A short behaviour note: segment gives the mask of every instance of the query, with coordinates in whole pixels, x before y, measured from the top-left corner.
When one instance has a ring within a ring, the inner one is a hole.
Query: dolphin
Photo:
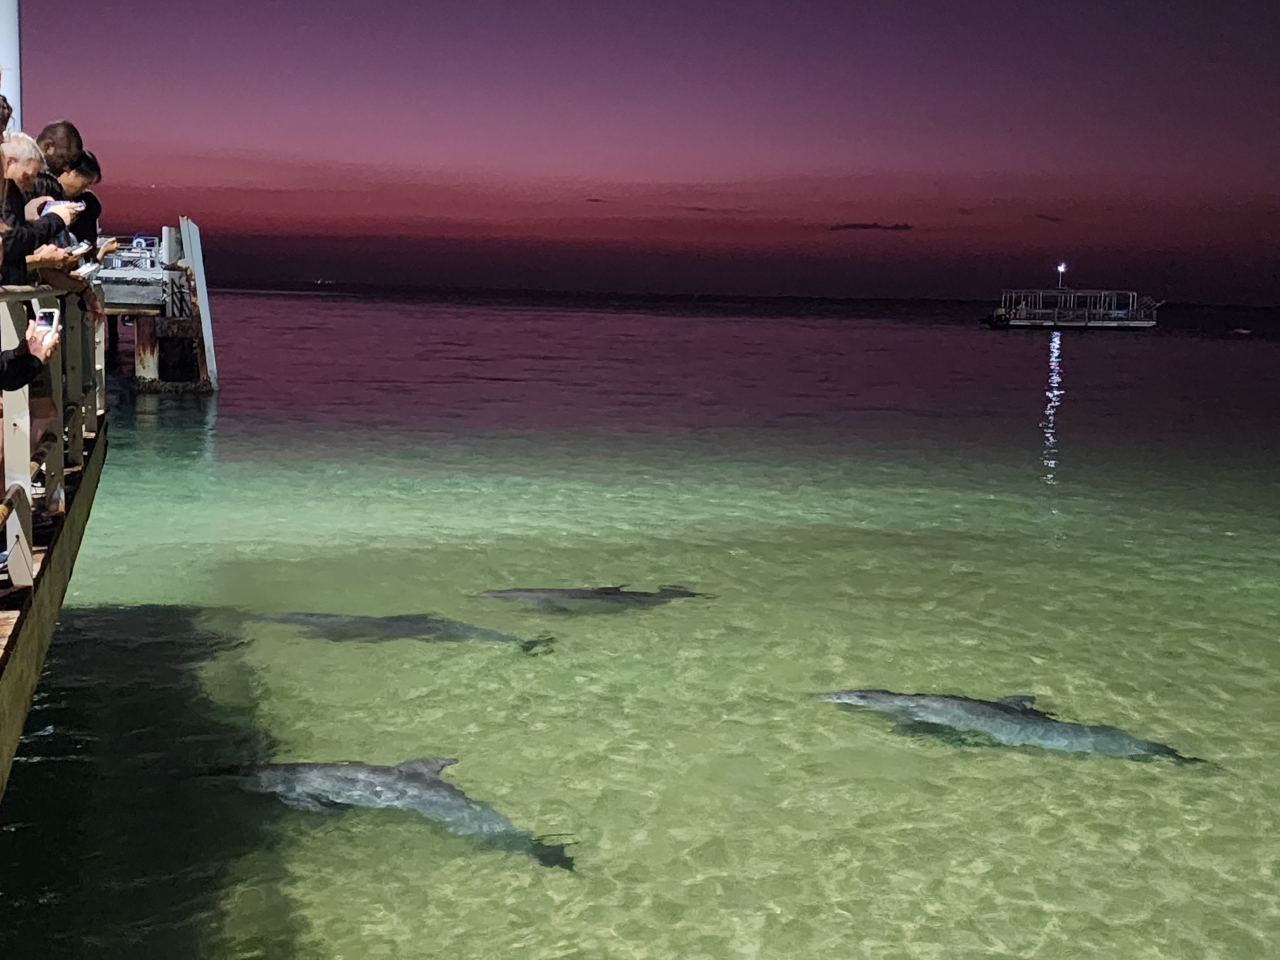
[[[547,844],[525,832],[519,832],[509,820],[485,802],[471,799],[461,790],[439,776],[443,768],[458,762],[452,758],[415,758],[390,767],[354,762],[264,764],[218,777],[232,780],[250,792],[273,794],[290,807],[311,813],[331,813],[354,807],[410,809],[441,825],[446,831],[457,836],[472,837],[484,846],[526,853],[545,866],[573,870],[574,859],[566,854],[563,844]]]
[[[530,640],[454,620],[422,614],[408,614],[379,617],[318,613],[291,612],[258,615],[255,620],[301,625],[333,641],[379,642],[405,638],[418,639],[429,642],[458,642],[472,639],[486,641],[514,643],[527,653],[547,650],[553,638],[544,636]]]
[[[1054,751],[1095,754],[1139,760],[1167,757],[1180,762],[1205,762],[1197,758],[1185,757],[1165,744],[1137,738],[1117,728],[1104,725],[1089,725],[1060,721],[1034,708],[1035,696],[1013,695],[990,701],[950,695],[904,694],[875,689],[856,689],[818,695],[819,699],[873,709],[897,721],[899,732],[943,733],[954,732],[979,734],[1009,746],[1035,746]]]
[[[682,586],[663,585],[655,592],[623,590],[625,585],[585,588],[516,588],[484,591],[480,596],[495,599],[529,604],[545,611],[562,613],[579,612],[612,612],[627,608],[646,608],[664,605],[676,598],[707,597],[711,595],[694,592]]]

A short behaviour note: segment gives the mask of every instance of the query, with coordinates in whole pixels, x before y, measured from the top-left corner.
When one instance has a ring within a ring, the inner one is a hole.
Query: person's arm
[[[8,231],[3,234],[5,260],[12,258],[23,258],[34,253],[37,248],[54,240],[74,217],[75,211],[67,205],[60,205],[36,221],[26,222],[10,222]]]
[[[32,319],[28,324],[24,340],[14,349],[0,352],[0,390],[16,390],[28,385],[40,372],[45,362],[58,345],[61,325],[50,331],[41,330]]]
[[[43,269],[68,270],[74,267],[79,257],[70,254],[53,244],[44,244],[26,257],[27,269]]]
[[[36,197],[26,203],[24,207],[24,219],[28,222],[34,222],[40,218],[40,208],[46,203],[52,201],[52,196],[45,195]]]
[[[78,294],[84,302],[83,305],[95,322],[104,322],[106,318],[104,307],[93,289],[91,284],[83,279],[57,269],[44,268],[40,270],[40,277],[43,283],[56,289],[66,290]]]
[[[56,289],[72,292],[82,296],[91,290],[91,285],[86,281],[60,269],[45,267],[40,270],[40,276],[43,283]]]

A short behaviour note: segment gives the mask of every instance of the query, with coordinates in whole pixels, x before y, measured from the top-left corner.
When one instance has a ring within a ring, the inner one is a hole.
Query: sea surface
[[[224,293],[213,297],[222,391],[217,400],[112,394],[110,457],[0,817],[0,958],[447,959],[1052,958],[1237,960],[1280,956],[1280,510],[1280,344],[1274,315],[1183,307],[1153,332],[992,332],[975,324],[980,305],[750,305],[426,302]],[[320,816],[239,789],[221,773],[254,762],[357,760],[386,765],[421,756],[458,758],[443,776],[533,835],[569,839],[573,873],[451,835],[410,811],[358,809]],[[1191,766],[972,745],[898,733],[887,720],[811,697],[852,686],[994,698],[1027,693],[1061,719],[1117,726],[1210,762]],[[293,611],[377,616],[429,612],[523,637],[555,636],[553,652],[534,657],[507,643],[339,643],[257,615]],[[496,587],[620,585],[641,591],[677,583],[710,595],[631,612],[564,616],[477,596]]]

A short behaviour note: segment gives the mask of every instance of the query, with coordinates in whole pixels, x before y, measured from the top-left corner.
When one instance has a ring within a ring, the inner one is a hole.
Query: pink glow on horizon
[[[348,3],[239,0],[197,6],[138,0],[123,9],[86,0],[61,0],[55,16],[26,16],[24,30],[27,127],[61,115],[74,119],[103,164],[104,227],[151,230],[185,212],[214,234],[242,236],[378,236],[614,245],[652,250],[725,252],[739,247],[918,260],[971,256],[1106,254],[1161,256],[1169,250],[1248,259],[1252,288],[1278,288],[1280,189],[1280,64],[1272,42],[1280,33],[1280,5],[1262,0],[1178,11],[1156,0],[1100,7],[932,0],[838,5],[811,0],[662,0],[626,5],[577,0],[473,0],[466,4],[371,0],[355,11]],[[104,58],[86,80],[64,69],[67,23]],[[840,223],[911,224],[911,231],[830,230]]]

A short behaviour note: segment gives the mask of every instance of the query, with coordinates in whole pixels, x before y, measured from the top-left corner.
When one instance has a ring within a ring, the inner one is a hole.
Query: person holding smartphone
[[[29,321],[24,340],[14,349],[0,352],[0,390],[16,390],[28,385],[35,379],[59,343],[61,326],[57,322],[56,310],[51,323],[40,323],[36,318]]]
[[[0,352],[0,390],[17,390],[29,385],[40,373],[45,363],[58,345],[60,330],[57,310],[41,310],[35,319],[29,321],[24,339],[14,349]],[[4,456],[3,432],[0,432],[0,469],[2,469]],[[51,405],[49,398],[32,398],[33,404]],[[22,459],[25,465],[27,458],[25,454]]]
[[[64,199],[84,203],[84,209],[70,226],[69,231],[77,240],[90,242],[96,248],[98,244],[98,223],[102,210],[101,202],[91,188],[101,181],[101,167],[96,157],[91,151],[83,150],[77,161],[69,165],[57,178]]]
[[[32,138],[18,131],[5,134],[0,150],[3,160],[3,179],[0,183],[3,197],[0,201],[0,218],[3,222],[3,259],[0,263],[0,284],[27,284],[28,274],[26,258],[39,247],[50,242],[74,220],[79,212],[73,203],[58,203],[40,215],[41,197],[24,204],[22,190],[30,186],[43,161],[40,149]]]

